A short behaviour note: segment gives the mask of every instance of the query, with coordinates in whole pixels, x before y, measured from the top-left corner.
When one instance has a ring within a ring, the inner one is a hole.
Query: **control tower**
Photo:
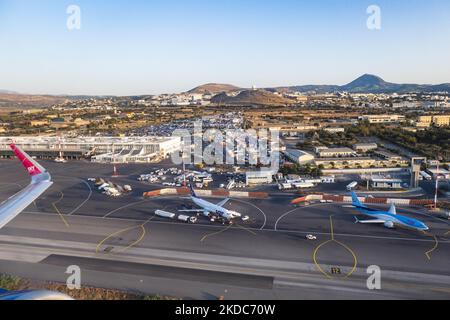
[[[419,176],[420,178],[421,165],[426,162],[427,158],[423,157],[413,157],[411,160],[411,177],[410,188],[417,188],[419,185]]]

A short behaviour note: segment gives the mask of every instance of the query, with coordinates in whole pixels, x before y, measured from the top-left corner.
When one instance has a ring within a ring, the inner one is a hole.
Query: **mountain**
[[[340,90],[340,86],[336,85],[301,85],[297,86],[280,87],[272,88],[268,88],[265,90],[276,92],[311,92],[313,91],[319,93],[333,92],[338,91]]]
[[[316,93],[320,93],[340,91],[344,91],[352,93],[398,93],[419,92],[423,92],[427,93],[432,92],[443,92],[445,91],[450,92],[450,83],[436,85],[420,84],[399,84],[387,82],[378,76],[369,74],[365,74],[353,81],[343,86],[333,85],[311,85],[297,86],[273,88],[273,90],[280,92],[289,91],[308,92],[315,91]]]
[[[213,104],[224,105],[254,105],[277,106],[282,106],[294,103],[294,101],[275,94],[266,90],[244,90],[236,96],[230,96],[225,93],[221,93],[213,97],[211,101]]]
[[[226,84],[210,83],[208,84],[202,85],[188,91],[188,93],[194,93],[201,94],[208,93],[215,94],[225,92],[229,92],[234,91],[241,90],[240,88],[232,85]]]
[[[0,89],[0,94],[18,94],[18,93],[13,91],[5,90]]]
[[[389,90],[397,85],[385,81],[381,78],[374,75],[366,74],[353,81],[348,84],[341,87],[340,89],[344,91],[355,92],[367,92],[378,91]]]
[[[427,84],[399,84],[387,82],[381,78],[375,75],[365,74],[352,82],[346,85],[341,87],[341,91],[346,91],[354,93],[397,93],[420,92],[435,92],[446,91],[450,92],[450,84],[431,85]]]

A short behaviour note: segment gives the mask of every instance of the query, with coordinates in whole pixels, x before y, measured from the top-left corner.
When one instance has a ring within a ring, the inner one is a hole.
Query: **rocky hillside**
[[[232,85],[226,84],[211,83],[203,85],[202,85],[195,88],[187,92],[190,93],[195,93],[202,94],[207,93],[216,94],[224,92],[229,92],[233,91],[240,90],[240,88]]]
[[[288,105],[294,103],[294,101],[280,96],[268,91],[264,90],[246,90],[235,96],[230,96],[225,93],[218,94],[210,101],[214,104],[223,105],[260,105],[279,106],[283,106]]]

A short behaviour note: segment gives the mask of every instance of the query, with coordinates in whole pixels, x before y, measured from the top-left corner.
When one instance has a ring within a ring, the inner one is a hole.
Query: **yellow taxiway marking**
[[[330,226],[331,240],[333,241],[335,240],[334,233],[334,228],[332,216],[330,216]]]
[[[432,291],[435,291],[445,293],[450,294],[450,289],[448,288],[431,288]]]
[[[142,233],[140,237],[134,242],[125,248],[121,250],[117,251],[118,253],[123,252],[135,246],[141,242],[142,242],[146,235],[146,230],[145,226],[147,223],[147,222],[138,227],[142,230]]]
[[[336,240],[334,234],[334,229],[332,216],[330,216],[330,230],[331,240],[328,240],[322,243],[316,247],[313,253],[313,259],[314,263],[320,272],[326,276],[327,278],[332,279],[333,277],[328,273],[324,271],[317,260],[317,254],[320,249],[326,245],[330,243],[336,243],[341,246],[349,252],[350,252],[353,258],[354,262],[353,266],[351,270],[345,277],[345,278],[349,278],[356,270],[358,262],[357,257],[354,251],[349,247],[343,243],[339,241]]]
[[[57,204],[62,201],[62,200],[64,197],[64,193],[61,191],[60,190],[61,195],[59,199],[56,201],[52,203],[52,205],[55,210],[60,217],[67,228],[71,227],[67,221],[64,216],[57,207],[56,204]]]
[[[237,224],[231,224],[225,228],[220,230],[220,231],[205,235],[200,241],[200,242],[204,242],[207,238],[223,233],[228,230],[235,226],[241,229],[246,231],[255,236],[257,235],[255,232],[243,226],[236,223]]]
[[[439,242],[436,236],[426,232],[424,232],[424,234],[433,238],[434,238],[435,242],[434,247],[429,250],[426,252],[425,253],[426,256],[428,260],[431,260],[431,253],[435,251],[437,248],[439,244]]]
[[[317,254],[321,247],[322,247],[328,244],[329,243],[333,242],[333,240],[329,240],[324,242],[318,246],[316,248],[313,253],[313,259],[314,263],[321,273],[325,275],[327,278],[332,279],[332,278],[328,273],[324,271],[320,265],[317,260]]]
[[[100,254],[100,248],[109,240],[119,235],[135,229],[141,229],[141,234],[139,238],[134,242],[126,247],[116,252],[118,253],[123,252],[135,246],[144,240],[145,237],[147,233],[145,226],[154,218],[152,216],[152,218],[143,223],[143,224],[136,226],[129,227],[118,231],[110,235],[98,243],[97,247],[96,248],[96,254]],[[107,252],[109,253],[105,253],[105,255],[112,255],[115,253]]]
[[[207,238],[213,236],[218,235],[228,230],[233,226],[231,224],[225,228],[221,230],[220,231],[205,235],[200,241],[200,242],[204,242]]]
[[[248,228],[243,226],[239,224],[236,224],[236,226],[250,233],[251,233],[251,234],[256,236],[257,234],[253,231]]]

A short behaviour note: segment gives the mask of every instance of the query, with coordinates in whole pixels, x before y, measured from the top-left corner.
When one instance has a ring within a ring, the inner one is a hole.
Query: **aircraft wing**
[[[222,207],[231,199],[227,198],[218,203],[215,205]]]
[[[380,219],[363,220],[359,220],[359,219],[355,217],[356,223],[367,224],[383,224],[387,221]]]
[[[74,299],[64,294],[58,292],[54,292],[45,290],[33,290],[13,292],[9,292],[5,290],[0,290],[0,301],[22,301],[39,300],[43,301],[47,300],[52,301],[59,300],[63,301],[64,300],[74,300]]]
[[[186,209],[182,210],[178,210],[178,212],[203,212],[206,210],[202,209]]]
[[[25,188],[2,203],[0,205],[0,229],[10,222],[48,189],[53,183],[50,174],[40,165],[21,149],[13,144],[11,144],[10,147],[26,169],[31,177],[31,183]]]

